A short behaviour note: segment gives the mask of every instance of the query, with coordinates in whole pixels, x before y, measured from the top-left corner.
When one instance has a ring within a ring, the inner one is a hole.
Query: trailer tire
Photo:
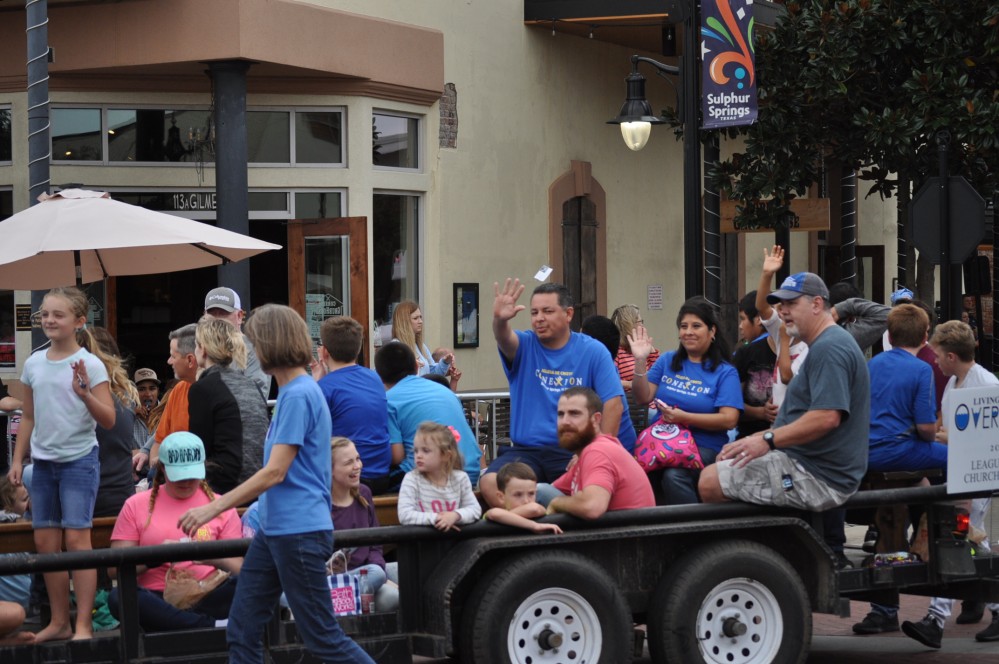
[[[533,552],[500,563],[477,584],[464,606],[459,647],[461,660],[483,664],[567,664],[583,662],[618,664],[632,660],[632,621],[631,612],[621,593],[605,570],[584,556],[573,552],[549,551]]]
[[[756,542],[742,540],[712,544],[689,551],[671,565],[658,584],[648,613],[649,647],[652,661],[658,664],[702,661],[712,664],[755,664],[760,663],[797,664],[805,662],[809,649],[812,631],[811,609],[805,587],[799,576],[785,558],[772,549]]]

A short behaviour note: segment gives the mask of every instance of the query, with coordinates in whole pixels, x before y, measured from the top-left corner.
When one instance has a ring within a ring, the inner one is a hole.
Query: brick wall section
[[[456,148],[458,127],[457,104],[457,96],[455,84],[451,83],[445,83],[444,92],[440,101],[440,115],[439,146],[442,148]]]

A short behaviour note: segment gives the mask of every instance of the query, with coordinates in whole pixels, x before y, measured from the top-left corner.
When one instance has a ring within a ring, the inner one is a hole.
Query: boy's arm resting
[[[557,533],[561,533],[561,529],[555,524],[543,524],[521,516],[513,511],[507,510],[503,508],[492,508],[485,513],[485,518],[494,522],[535,532],[546,531]],[[544,511],[542,507],[542,516],[544,515]]]
[[[606,513],[611,499],[611,493],[603,487],[595,485],[588,485],[578,492],[571,496],[556,497],[550,502],[547,510],[548,514],[559,513],[567,513],[585,519],[595,519]]]
[[[537,502],[530,502],[516,507],[508,511],[519,516],[529,519],[539,518],[546,515],[546,508]]]

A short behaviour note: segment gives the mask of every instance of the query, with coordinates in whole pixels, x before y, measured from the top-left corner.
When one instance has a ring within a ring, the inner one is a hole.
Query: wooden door
[[[306,319],[315,344],[319,339],[319,329],[323,320],[334,315],[346,315],[355,319],[365,332],[362,349],[367,348],[370,332],[367,264],[368,266],[367,217],[345,217],[341,218],[310,220],[291,220],[288,227],[288,258],[289,304]]]

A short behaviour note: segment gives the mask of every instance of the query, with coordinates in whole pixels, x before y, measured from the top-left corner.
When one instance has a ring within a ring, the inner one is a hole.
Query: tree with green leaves
[[[758,34],[756,44],[759,108],[759,122],[736,131],[744,135],[745,149],[711,169],[713,182],[738,204],[737,228],[777,228],[789,218],[789,204],[820,179],[823,164],[840,164],[871,183],[866,195],[899,196],[899,232],[903,232],[910,194],[937,171],[936,134],[947,130],[951,135],[950,174],[965,176],[984,198],[994,198],[999,185],[999,4],[992,0],[800,0],[786,2],[786,13],[771,32]],[[920,260],[919,292],[932,293],[933,267]]]

